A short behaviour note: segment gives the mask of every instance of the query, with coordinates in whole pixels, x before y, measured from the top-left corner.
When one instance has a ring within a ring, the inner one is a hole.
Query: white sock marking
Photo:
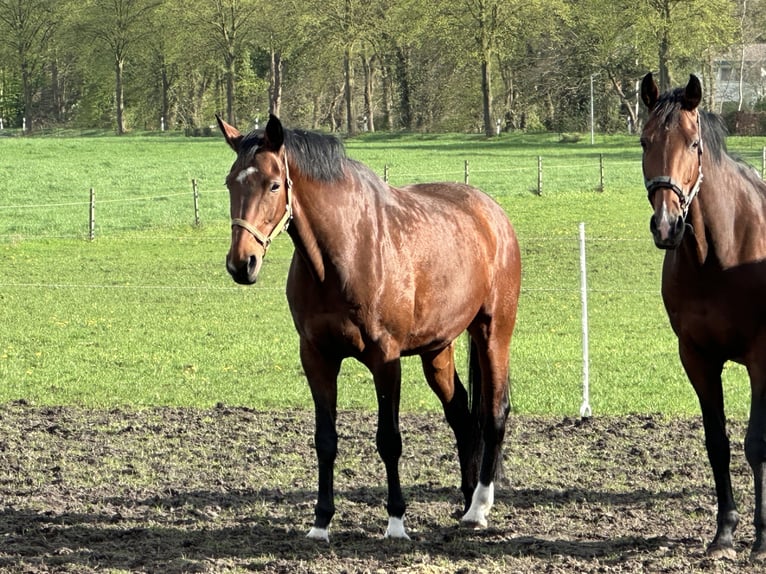
[[[409,540],[410,538],[407,534],[404,527],[403,518],[400,518],[389,516],[388,526],[384,537],[387,538],[406,539]]]
[[[473,494],[470,508],[462,518],[461,521],[467,524],[473,524],[483,528],[488,524],[486,516],[489,512],[494,502],[494,484],[492,483],[486,486],[479,482]]]

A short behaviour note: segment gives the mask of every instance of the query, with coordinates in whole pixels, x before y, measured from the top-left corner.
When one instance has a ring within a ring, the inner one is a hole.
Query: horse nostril
[[[257,267],[258,262],[257,261],[257,257],[254,255],[250,255],[247,262],[247,269],[248,275],[253,275]]]
[[[657,230],[657,225],[655,216],[651,216],[650,219],[650,231],[654,234]]]

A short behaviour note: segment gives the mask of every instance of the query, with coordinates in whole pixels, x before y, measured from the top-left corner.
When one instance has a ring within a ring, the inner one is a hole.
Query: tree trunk
[[[399,108],[402,127],[411,131],[413,127],[413,113],[411,99],[411,88],[409,78],[409,72],[410,64],[409,55],[404,48],[397,48],[396,53],[396,80],[399,90]]]
[[[280,116],[282,93],[282,79],[283,63],[280,52],[271,49],[270,70],[269,101],[269,109],[270,113],[278,117]]]
[[[480,50],[481,66],[481,82],[483,117],[484,132],[487,137],[492,137],[494,133],[492,118],[491,67],[491,61],[492,51],[491,44],[489,15],[486,11],[486,7],[484,3],[480,3],[479,24],[479,34],[478,41]]]
[[[354,82],[353,73],[353,67],[351,57],[351,50],[348,46],[344,52],[345,87],[346,118],[347,128],[347,133],[352,136],[356,133],[353,110],[353,86]]]
[[[170,80],[166,64],[164,62],[161,66],[161,116],[165,124],[168,128],[172,125],[172,121],[170,107],[170,99],[169,95],[170,89]]]
[[[393,109],[392,96],[393,89],[392,82],[392,75],[390,67],[384,66],[382,69],[382,89],[383,111],[383,119],[385,128],[388,132],[393,130],[393,116],[392,107]]]
[[[374,117],[374,105],[373,101],[374,83],[374,56],[367,57],[366,55],[362,55],[362,61],[365,85],[364,88],[364,111],[367,131],[371,132],[375,132]]]
[[[481,85],[482,93],[483,115],[484,130],[487,137],[492,137],[494,133],[492,121],[491,83],[490,68],[490,61],[482,61],[481,66],[481,72],[482,78]]]
[[[669,69],[670,59],[670,39],[669,35],[670,19],[670,9],[669,0],[664,0],[662,8],[662,35],[659,44],[659,49],[658,53],[659,61],[659,89],[662,94],[671,88],[671,81]]]
[[[629,124],[631,133],[637,131],[637,116],[632,105],[632,103],[626,96],[621,86],[620,82],[618,82],[611,70],[607,70],[607,74],[614,90],[626,111],[628,115]]]
[[[744,99],[744,83],[745,61],[745,53],[746,49],[745,42],[745,30],[744,30],[747,12],[747,0],[742,0],[742,11],[740,23],[740,33],[742,38],[741,42],[740,57],[739,76],[738,89],[739,93],[738,104],[738,111],[742,110]]]
[[[24,109],[25,127],[27,132],[31,132],[33,127],[32,114],[32,90],[30,77],[31,75],[28,62],[20,50],[21,61],[22,81],[22,86]]]
[[[124,95],[123,80],[124,60],[118,57],[115,61],[115,89],[117,134],[122,136],[125,132],[124,111]]]
[[[232,53],[228,53],[225,59],[226,70],[225,74],[226,78],[226,110],[227,122],[232,125],[236,125],[236,122],[234,106],[235,82],[235,57]]]
[[[58,67],[57,62],[57,57],[54,55],[51,60],[51,85],[52,114],[55,121],[59,124],[63,119],[63,109],[61,92],[60,92]]]

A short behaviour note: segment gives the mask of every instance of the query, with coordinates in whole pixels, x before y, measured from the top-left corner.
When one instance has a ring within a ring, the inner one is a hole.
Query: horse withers
[[[388,485],[386,537],[408,538],[404,524],[405,503],[400,486],[399,461],[402,450],[399,415],[402,355],[420,355],[427,383],[437,395],[456,438],[465,508],[463,523],[485,527],[494,496],[494,479],[499,466],[509,404],[509,349],[516,318],[521,272],[519,250],[514,230],[502,208],[487,195],[465,184],[431,183],[392,188],[367,167],[349,158],[337,138],[312,132],[284,129],[278,118],[271,116],[264,131],[245,135],[219,118],[220,130],[237,156],[228,176],[232,231],[226,266],[236,283],[254,284],[271,240],[286,227],[295,248],[288,274],[286,292],[293,320],[300,339],[300,358],[315,405],[315,439],[318,464],[318,496],[310,538],[327,540],[330,522],[335,512],[333,478],[338,439],[336,430],[337,378],[342,360],[352,356],[371,370],[378,402],[377,448],[385,467]],[[454,341],[467,329],[471,339],[468,380],[479,379],[469,395],[455,373]]]
[[[699,109],[703,91],[699,80],[693,74],[685,86],[660,95],[651,73],[642,80],[641,97],[650,113],[641,135],[645,184],[653,211],[650,226],[656,246],[665,250],[662,278],[662,295],[672,328],[677,336],[681,362],[699,399],[709,459],[712,468],[718,504],[716,532],[706,551],[711,557],[735,557],[733,535],[739,521],[730,475],[730,444],[727,435],[721,374],[726,361],[737,361],[747,368],[752,392],[749,422],[745,440],[745,455],[754,475],[755,497],[753,559],[766,559],[764,488],[766,461],[766,185],[751,167],[733,158],[725,149],[725,128],[721,117]]]

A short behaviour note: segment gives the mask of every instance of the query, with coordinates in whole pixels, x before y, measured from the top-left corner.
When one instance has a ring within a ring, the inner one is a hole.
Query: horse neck
[[[766,221],[766,186],[759,190],[754,180],[746,176],[742,171],[742,167],[726,154],[722,154],[720,162],[714,162],[709,156],[703,167],[704,178],[697,200],[691,204],[689,216],[698,242],[697,248],[698,254],[701,249],[700,243],[706,243],[705,249],[712,252],[723,268],[730,268],[754,258],[763,258],[766,254],[766,239],[763,232]],[[700,226],[704,227],[704,231],[696,229]]]
[[[357,234],[355,229],[362,233],[372,231],[368,229],[360,229],[357,224],[363,210],[358,204],[357,200],[355,205],[351,200],[360,198],[362,194],[349,193],[353,188],[347,182],[333,183],[321,183],[313,181],[296,174],[293,178],[293,221],[288,231],[296,248],[309,264],[318,280],[323,282],[329,266],[334,265],[342,253],[347,253]]]

